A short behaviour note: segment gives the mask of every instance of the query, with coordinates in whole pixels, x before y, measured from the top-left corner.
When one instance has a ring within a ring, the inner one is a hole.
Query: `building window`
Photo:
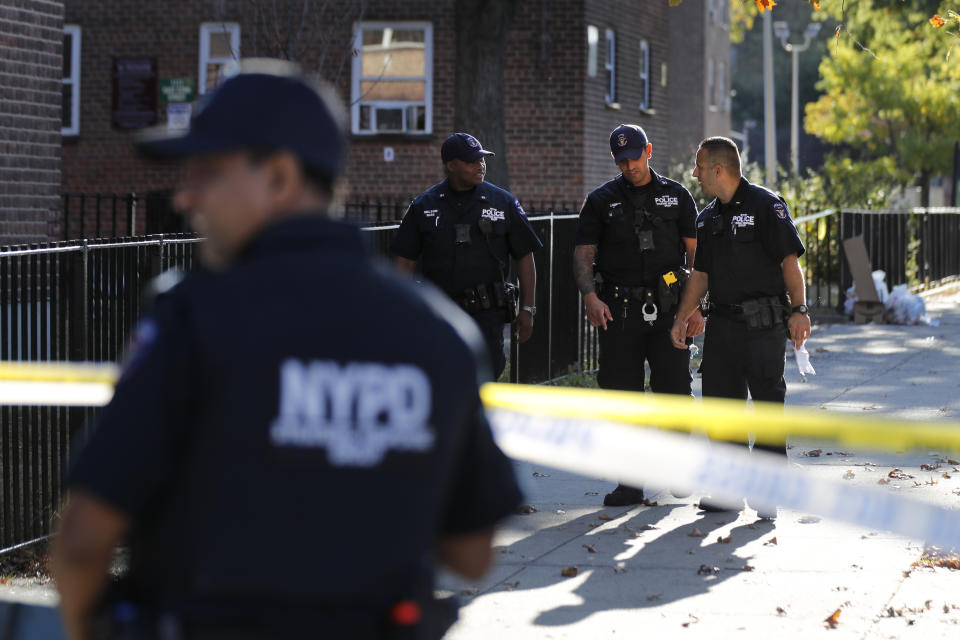
[[[80,70],[81,48],[81,28],[76,25],[65,25],[64,30],[62,56],[62,135],[71,136],[79,134],[80,103]]]
[[[718,20],[718,13],[717,2],[720,0],[708,0],[708,12],[711,25],[712,24],[717,24]]]
[[[718,4],[718,10],[717,8],[719,24],[725,28],[728,24],[728,5],[727,0],[717,0]]]
[[[216,88],[225,78],[230,76],[236,68],[240,57],[240,25],[236,23],[216,22],[218,23],[202,23],[200,29],[200,38],[198,84],[198,93],[203,94]]]
[[[605,97],[606,102],[611,104],[616,102],[616,80],[615,57],[616,44],[615,33],[612,29],[605,29],[606,52],[604,66],[607,83],[607,89]]]
[[[597,27],[589,24],[587,28],[588,54],[587,59],[587,73],[589,77],[596,77],[598,68],[598,57],[599,35],[599,31]]]
[[[649,109],[651,105],[650,94],[650,47],[648,41],[641,40],[640,45],[639,68],[640,90],[640,109]]]
[[[354,48],[360,54],[353,58],[351,111],[352,131],[357,134],[399,133],[404,134],[432,133],[432,24],[427,22],[364,22],[357,25]]]
[[[714,60],[711,58],[707,60],[707,94],[708,104],[712,107],[716,106],[715,76]]]

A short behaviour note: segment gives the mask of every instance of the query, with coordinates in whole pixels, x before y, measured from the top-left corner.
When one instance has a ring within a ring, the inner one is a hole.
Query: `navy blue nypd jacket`
[[[259,617],[294,603],[332,608],[344,605],[376,609],[409,594],[410,584],[431,587],[434,544],[439,536],[484,530],[512,511],[521,499],[509,461],[495,445],[478,396],[479,368],[486,360],[483,342],[471,320],[439,292],[416,287],[368,257],[360,231],[351,225],[306,217],[279,222],[261,233],[226,272],[192,274],[158,303],[151,317],[141,323],[140,344],[69,474],[69,485],[91,493],[132,518],[131,579],[147,601],[160,608],[187,611],[237,607],[256,601]]]

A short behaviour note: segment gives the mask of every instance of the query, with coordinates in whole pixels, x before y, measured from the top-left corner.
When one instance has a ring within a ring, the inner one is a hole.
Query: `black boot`
[[[644,498],[643,491],[641,488],[636,488],[621,484],[619,484],[616,488],[605,496],[603,502],[604,506],[625,506],[642,503]]]

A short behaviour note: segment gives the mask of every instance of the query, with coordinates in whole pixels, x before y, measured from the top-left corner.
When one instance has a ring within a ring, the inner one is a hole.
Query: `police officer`
[[[332,182],[341,170],[344,137],[329,102],[299,77],[243,72],[223,83],[184,135],[145,143],[148,152],[186,159],[175,203],[206,238],[202,248],[206,271],[190,275],[158,301],[151,316],[144,320],[115,392],[69,472],[70,497],[53,558],[63,615],[70,637],[179,638],[420,638],[430,624],[435,559],[472,578],[489,566],[493,523],[515,510],[520,497],[510,464],[494,443],[478,397],[478,382],[487,376],[485,347],[475,325],[441,293],[417,287],[371,260],[358,227],[326,218]],[[113,598],[103,598],[113,547],[125,539],[130,547],[130,572]],[[96,620],[111,629],[93,629]]]
[[[694,173],[705,195],[715,197],[702,213],[698,222],[698,247],[693,271],[671,331],[674,346],[684,350],[688,319],[697,307],[699,299],[709,291],[710,315],[706,330],[702,371],[703,396],[746,400],[748,390],[755,401],[784,403],[786,388],[783,376],[785,352],[785,328],[795,347],[799,349],[811,332],[803,276],[798,260],[804,249],[785,203],[780,196],[761,186],[752,184],[742,177],[739,150],[731,139],[713,136],[700,143]],[[754,447],[786,456],[785,441],[773,445],[759,444]],[[701,499],[701,507],[708,511],[723,510],[720,506]],[[777,512],[764,510],[760,517],[773,518]]]
[[[692,395],[688,352],[678,353],[671,345],[669,332],[685,280],[696,250],[696,206],[689,192],[680,184],[657,174],[648,164],[653,150],[642,127],[623,123],[610,134],[611,154],[622,174],[592,191],[585,199],[580,213],[573,264],[574,274],[591,325],[601,328],[598,385],[606,389],[644,391],[645,360],[651,368],[650,385],[653,392]],[[643,489],[621,485],[604,497],[604,505],[621,506],[643,502]],[[698,310],[694,312],[683,339],[699,334],[704,324]]]
[[[529,224],[520,202],[508,192],[484,180],[487,157],[495,154],[484,149],[476,138],[466,133],[454,133],[442,143],[441,156],[447,178],[417,197],[408,208],[391,245],[398,268],[412,274],[419,257],[423,275],[442,289],[475,320],[486,340],[495,376],[499,378],[505,367],[503,324],[511,321],[518,344],[525,342],[531,336],[535,314],[535,266],[532,252],[543,245]],[[515,262],[520,291],[521,305],[517,313],[512,285],[507,280],[511,256]]]

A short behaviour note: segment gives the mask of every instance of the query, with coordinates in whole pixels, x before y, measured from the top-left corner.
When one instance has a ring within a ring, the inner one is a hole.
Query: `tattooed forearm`
[[[580,293],[585,296],[590,293],[595,292],[593,266],[597,248],[596,245],[580,245],[575,248],[573,260],[573,269],[575,281]]]

